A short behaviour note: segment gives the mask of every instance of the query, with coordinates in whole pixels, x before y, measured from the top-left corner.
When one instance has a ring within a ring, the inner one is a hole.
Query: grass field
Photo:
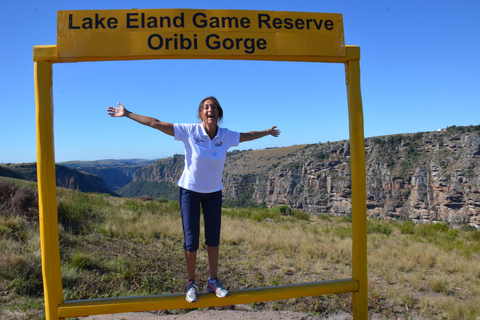
[[[184,292],[186,277],[183,257],[182,234],[178,202],[147,199],[129,199],[58,189],[58,201],[61,263],[65,300],[177,293]],[[476,319],[480,317],[480,231],[468,229],[454,229],[443,223],[416,225],[410,222],[391,222],[368,220],[369,310],[371,315],[386,319]],[[311,216],[284,206],[268,209],[224,208],[220,265],[220,273],[226,287],[237,289],[346,278],[351,278],[351,221],[350,217]],[[44,318],[38,219],[38,211],[30,205],[36,196],[35,185],[20,186],[18,181],[0,180],[0,319],[40,319]],[[306,312],[316,315],[328,315],[339,311],[352,313],[351,294],[309,297],[253,304],[241,307],[251,310],[286,310]],[[198,269],[200,286],[204,287],[208,274],[208,265],[204,245],[199,252]],[[169,313],[183,313],[189,310],[170,310]]]

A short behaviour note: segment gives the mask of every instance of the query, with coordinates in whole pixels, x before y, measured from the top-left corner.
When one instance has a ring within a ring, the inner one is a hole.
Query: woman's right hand
[[[110,107],[110,105],[107,109],[107,113],[112,117],[121,117],[125,116],[127,111],[125,107],[121,104],[118,101],[117,103],[118,107]]]

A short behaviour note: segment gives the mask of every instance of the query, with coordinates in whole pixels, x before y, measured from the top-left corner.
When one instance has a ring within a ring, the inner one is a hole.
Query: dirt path
[[[250,312],[252,311],[237,311],[233,310],[221,311],[214,310],[202,311],[195,310],[186,314],[180,315],[157,315],[153,313],[146,312],[130,313],[123,313],[108,315],[99,315],[80,318],[82,320],[218,320],[223,319],[260,320],[318,320],[326,318],[317,317],[304,313],[296,312],[274,311]],[[345,314],[328,318],[332,320],[347,320],[352,319],[351,316]]]

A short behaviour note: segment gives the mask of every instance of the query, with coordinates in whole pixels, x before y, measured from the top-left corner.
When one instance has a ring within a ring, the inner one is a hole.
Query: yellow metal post
[[[34,62],[34,74],[36,101],[36,121],[37,143],[37,172],[39,199],[39,214],[42,267],[45,302],[46,320],[59,319],[58,312],[58,307],[63,301],[63,292],[61,276],[58,228],[58,221],[55,174],[53,120],[52,83],[52,62]]]
[[[360,68],[358,59],[346,62],[346,75],[349,117],[350,142],[351,154],[351,174],[352,196],[352,278],[358,281],[360,290],[353,292],[352,296],[353,302],[353,316],[355,320],[368,319],[368,281],[367,258],[367,236],[366,203],[366,173],[364,143],[363,115],[360,82]],[[358,46],[355,50],[359,50]]]

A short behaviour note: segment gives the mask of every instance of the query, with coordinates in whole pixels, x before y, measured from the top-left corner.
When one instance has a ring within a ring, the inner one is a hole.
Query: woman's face
[[[205,124],[210,125],[217,124],[219,114],[218,107],[211,99],[208,99],[204,101],[203,108],[200,113],[201,117],[201,119]]]

